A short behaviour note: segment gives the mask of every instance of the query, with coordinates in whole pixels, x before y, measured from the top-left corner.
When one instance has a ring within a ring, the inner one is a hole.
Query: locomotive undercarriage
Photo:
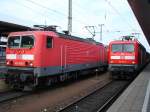
[[[40,77],[36,74],[34,73],[34,69],[28,69],[26,68],[24,69],[20,68],[22,69],[11,67],[13,68],[9,68],[7,74],[5,75],[6,77],[5,82],[14,89],[16,90],[31,91],[36,88],[39,87],[43,87],[52,85],[56,83],[61,82],[77,79],[80,76],[84,76],[85,74],[85,76],[90,73],[94,73],[102,70],[97,68],[96,68],[81,70],[77,71],[67,72],[59,74],[51,75],[47,76],[49,75],[40,75]]]
[[[17,69],[13,67],[11,69],[10,67],[5,75],[5,80],[6,84],[7,84],[12,88],[16,90],[29,90],[33,88],[36,84],[36,79],[34,75],[32,70],[29,70]]]
[[[34,85],[35,81],[34,76],[31,74],[8,74],[10,73],[6,74],[6,78],[5,82],[9,85],[14,89],[18,90],[31,89],[33,88],[35,84]]]
[[[111,71],[110,74],[111,72],[112,79],[123,79],[127,80],[132,79],[137,76],[135,75],[137,74],[136,71],[132,72],[116,71]]]
[[[128,65],[114,64],[116,65],[110,64],[109,67],[109,69],[113,79],[134,79],[132,78],[136,77],[138,69],[137,65]]]

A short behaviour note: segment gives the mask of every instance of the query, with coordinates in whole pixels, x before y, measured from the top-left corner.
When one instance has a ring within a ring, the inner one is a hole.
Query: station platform
[[[107,111],[108,112],[150,112],[150,62],[138,76],[129,86],[122,94],[112,105]]]

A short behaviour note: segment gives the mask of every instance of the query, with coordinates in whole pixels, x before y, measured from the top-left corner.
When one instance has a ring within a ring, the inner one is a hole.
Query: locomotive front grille
[[[110,64],[109,66],[109,70],[112,71],[122,71],[129,72],[133,72],[137,69],[137,65],[128,65],[114,64]]]

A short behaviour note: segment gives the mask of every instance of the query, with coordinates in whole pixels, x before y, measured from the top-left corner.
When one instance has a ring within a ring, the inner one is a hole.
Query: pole
[[[71,34],[72,30],[72,0],[69,0],[69,3],[68,6],[69,4],[68,9],[68,33]]]
[[[100,30],[100,42],[102,42],[102,31],[104,24],[99,24]]]

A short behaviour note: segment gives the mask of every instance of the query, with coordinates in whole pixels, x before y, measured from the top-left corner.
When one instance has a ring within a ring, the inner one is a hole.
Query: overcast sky
[[[132,11],[127,2],[127,0],[72,0],[73,4],[72,3],[73,9],[73,26],[72,35],[74,35],[79,36],[83,38],[92,37],[92,35],[86,30],[85,26],[95,26],[96,35],[94,38],[95,40],[100,41],[100,29],[99,24],[104,24],[103,29],[103,34],[102,43],[107,44],[112,40],[118,39],[120,37],[124,35],[129,35],[133,33],[141,33],[138,35],[136,35],[141,43],[146,47],[149,52],[150,50],[147,42]],[[36,24],[56,25],[61,26],[57,29],[60,30],[58,31],[67,30],[68,6],[68,0],[1,0],[0,7],[0,20],[10,22],[27,26],[32,26]]]

